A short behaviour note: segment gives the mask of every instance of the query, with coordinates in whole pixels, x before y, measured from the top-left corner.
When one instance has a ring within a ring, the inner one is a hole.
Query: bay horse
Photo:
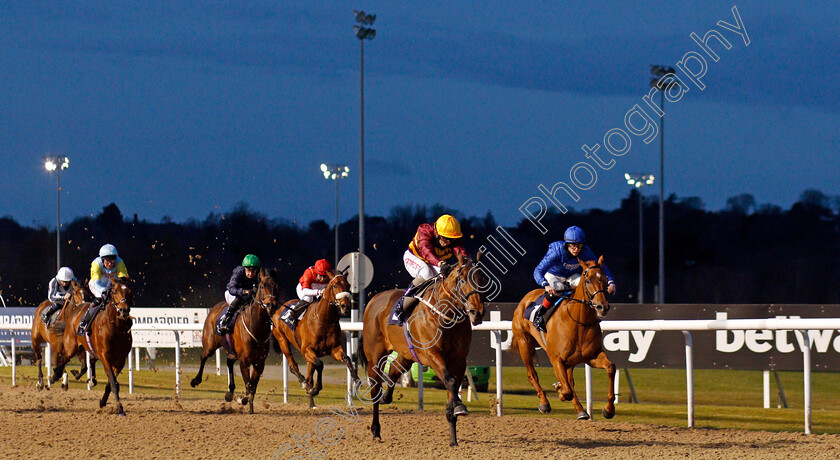
[[[229,390],[225,395],[225,401],[230,402],[234,400],[235,380],[233,373],[233,363],[239,360],[241,374],[244,382],[246,393],[244,397],[237,399],[242,405],[249,404],[249,414],[254,414],[253,403],[257,386],[261,376],[270,347],[268,342],[271,336],[271,317],[277,307],[278,282],[276,269],[262,269],[259,274],[260,279],[256,294],[250,303],[242,307],[232,329],[232,333],[222,336],[215,334],[215,322],[228,302],[223,301],[216,304],[209,312],[204,324],[202,335],[203,350],[198,374],[191,380],[191,386],[196,387],[202,382],[203,372],[206,361],[218,348],[223,347],[227,352],[227,363],[229,382]]]
[[[322,388],[322,375],[324,364],[320,358],[329,355],[337,361],[344,362],[350,371],[354,382],[359,380],[356,368],[351,359],[347,356],[343,347],[343,335],[339,323],[339,316],[346,314],[351,305],[350,286],[344,274],[332,274],[320,300],[309,305],[293,331],[281,317],[284,311],[297,300],[293,299],[283,304],[284,309],[278,309],[273,318],[273,333],[281,351],[288,360],[291,371],[305,387],[310,399],[310,408],[315,408],[314,397],[318,395]],[[302,375],[292,355],[290,345],[299,350],[307,363],[307,377]],[[313,378],[317,371],[317,379]]]
[[[411,343],[406,340],[407,334],[401,326],[388,324],[392,305],[405,293],[401,288],[380,292],[370,300],[364,313],[362,346],[367,363],[367,380],[357,386],[356,394],[361,398],[373,403],[373,419],[370,427],[374,441],[381,441],[379,414],[379,404],[391,404],[396,379],[416,361],[431,367],[443,383],[447,391],[446,417],[450,430],[450,446],[457,446],[456,424],[458,416],[469,414],[458,394],[467,366],[466,360],[472,337],[471,325],[481,324],[484,314],[484,304],[480,289],[487,285],[487,278],[478,266],[470,259],[458,254],[458,263],[447,275],[437,274],[434,286],[429,288],[405,324],[412,338]],[[392,351],[396,351],[399,356],[391,363],[387,375],[383,370]],[[370,398],[362,396],[358,387],[369,386]],[[482,257],[479,252],[476,262]]]
[[[588,262],[578,259],[583,270],[580,281],[571,298],[564,299],[555,312],[548,320],[546,334],[537,330],[530,321],[522,315],[526,307],[544,293],[545,289],[536,289],[525,295],[516,308],[512,322],[513,340],[512,347],[517,347],[525,367],[528,379],[535,389],[540,400],[539,409],[542,413],[551,412],[551,406],[540,384],[534,366],[536,358],[535,347],[542,347],[547,353],[557,379],[554,388],[562,401],[572,401],[579,420],[587,420],[591,417],[583,408],[574,390],[573,369],[584,362],[592,367],[605,369],[609,378],[608,401],[602,413],[605,418],[610,419],[615,415],[614,383],[616,367],[608,358],[602,347],[602,333],[599,322],[608,313],[610,306],[606,298],[608,282],[603,269],[604,259],[602,255],[597,262],[593,261]]]
[[[67,322],[64,333],[63,353],[58,356],[51,381],[52,384],[61,376],[68,361],[74,356],[86,351],[101,361],[109,382],[99,403],[99,408],[105,408],[109,397],[113,391],[117,415],[126,416],[119,397],[119,384],[116,377],[123,369],[132,346],[131,329],[133,322],[129,312],[133,304],[133,295],[126,278],[117,278],[112,282],[111,286],[103,295],[104,308],[90,323],[90,341],[84,336],[77,336],[76,331],[86,309],[79,309]],[[95,367],[91,358],[91,370]]]
[[[64,330],[69,317],[82,306],[84,302],[90,299],[92,295],[85,284],[81,284],[71,281],[71,297],[65,301],[55,321],[49,326],[40,320],[41,312],[52,304],[51,300],[46,300],[39,305],[34,313],[31,335],[31,341],[35,360],[38,367],[38,380],[35,387],[40,390],[45,387],[44,383],[42,365],[43,358],[42,345],[48,343],[52,351],[53,362],[56,362],[57,357],[62,351]],[[82,367],[80,371],[73,371],[74,377],[78,380],[87,370],[86,360],[79,356]],[[68,390],[68,385],[62,382],[61,388]]]

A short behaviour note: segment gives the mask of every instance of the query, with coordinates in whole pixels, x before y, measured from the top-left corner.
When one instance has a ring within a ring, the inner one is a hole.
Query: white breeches
[[[405,267],[409,274],[414,278],[421,277],[425,280],[427,280],[435,276],[440,273],[440,267],[432,265],[428,263],[419,257],[413,254],[409,249],[404,254],[404,261]]]
[[[546,273],[545,278],[548,282],[550,287],[551,287],[558,291],[576,287],[580,281],[580,274],[574,274],[567,278],[559,277],[550,273]]]

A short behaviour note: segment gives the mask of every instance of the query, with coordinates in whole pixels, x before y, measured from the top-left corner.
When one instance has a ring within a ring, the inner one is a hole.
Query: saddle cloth
[[[312,304],[307,305],[302,313],[298,315],[298,320],[291,319],[291,314],[294,308],[298,305],[299,301],[293,303],[288,306],[284,307],[284,310],[280,318],[293,332],[296,330],[297,323],[302,319]]]
[[[229,304],[224,306],[216,320],[215,326],[214,330],[218,330],[221,325],[221,320],[225,315],[229,309]],[[230,324],[235,324],[235,322],[242,310],[240,307],[240,310],[236,312],[233,318],[231,319]]]
[[[402,313],[404,301],[406,296],[404,295],[397,299],[392,306],[389,318],[388,325],[401,325],[404,323],[399,319]],[[435,284],[437,277],[435,277],[424,281],[417,286],[411,289],[411,296],[421,298],[428,289]]]
[[[536,313],[537,307],[542,304],[546,295],[542,294],[533,302],[529,303],[523,311],[523,315],[525,319],[533,323]],[[561,297],[543,314],[546,324],[557,308],[571,293],[571,291],[560,292]]]
[[[54,326],[62,310],[59,308],[54,311],[47,317],[47,321],[46,325],[49,327]]]

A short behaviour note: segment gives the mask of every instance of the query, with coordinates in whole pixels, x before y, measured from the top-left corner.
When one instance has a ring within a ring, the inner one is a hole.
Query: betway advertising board
[[[801,370],[803,365],[804,335],[799,331],[734,330],[730,331],[691,331],[694,352],[693,357],[695,368],[759,370],[773,368],[781,370]],[[605,319],[610,321],[633,320],[675,319],[692,320],[786,318],[840,318],[840,305],[793,305],[751,304],[745,305],[703,304],[611,304],[612,308]],[[603,345],[609,358],[619,367],[658,368],[685,368],[685,338],[681,331],[614,331],[603,334]],[[813,370],[840,371],[840,330],[808,330]],[[480,348],[489,347],[488,333],[475,332],[469,358],[470,365],[486,365],[494,360],[492,349],[474,354]],[[488,310],[502,310],[502,319],[512,319],[516,304],[490,304]],[[503,357],[506,365],[522,365],[518,353],[507,353]],[[537,354],[541,366],[550,365],[544,352],[540,350]]]

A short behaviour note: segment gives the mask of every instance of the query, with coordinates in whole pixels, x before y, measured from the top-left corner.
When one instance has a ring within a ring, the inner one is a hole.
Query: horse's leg
[[[200,366],[197,375],[191,380],[190,384],[193,388],[199,385],[203,380],[203,373],[206,361],[215,351],[219,346],[211,346],[209,347],[204,346],[200,362]]]
[[[101,399],[99,404],[100,408],[104,408],[107,404],[108,399],[110,394],[112,390],[112,388],[110,384],[110,377],[109,379],[109,383],[105,385],[104,393],[102,398]]]
[[[96,368],[95,364],[97,360],[93,355],[91,355],[90,362],[90,371],[91,375],[90,382],[92,387],[95,387],[97,385],[96,372]]]
[[[320,391],[319,382],[321,379],[320,375],[321,375],[323,368],[323,362],[318,357],[316,353],[310,348],[305,348],[303,352],[304,359],[307,361],[307,377],[306,381],[309,387],[308,391],[310,402],[310,410],[315,408],[314,398]],[[315,372],[318,372],[318,379],[315,381]]]
[[[450,446],[457,446],[457,419],[459,415],[468,415],[469,413],[461,400],[458,392],[466,370],[466,359],[459,360],[448,367],[442,356],[429,350],[428,354],[429,358],[429,364],[441,378],[447,391],[447,396],[446,417],[450,427]]]
[[[243,353],[240,359],[239,366],[240,364],[240,372],[242,376],[245,390],[245,396],[237,399],[240,404],[244,405],[248,404],[250,400],[249,396],[250,388],[251,388],[250,371],[251,366],[246,354]]]
[[[78,380],[87,373],[87,362],[85,357],[80,352],[77,356],[80,363],[80,368],[78,371],[74,369],[71,370],[71,374],[72,374],[75,380]]]
[[[73,344],[73,348],[68,348],[68,341],[65,341],[63,349],[60,354],[58,349],[54,351],[54,357],[53,374],[50,379],[50,384],[53,384],[57,382],[65,372],[65,367],[68,362],[73,356],[69,350],[75,349],[76,344]]]
[[[340,361],[344,362],[351,374],[354,384],[359,381],[359,379],[356,367],[352,361],[349,356],[347,356],[342,346],[338,346],[332,350],[332,356],[336,361]]]
[[[575,397],[574,392],[573,383],[569,381],[569,369],[561,357],[557,355],[549,355],[549,359],[552,364],[556,377],[558,381],[554,383],[554,388],[558,393],[559,398],[563,401],[570,401]]]
[[[306,379],[300,371],[298,366],[291,352],[290,345],[286,339],[281,333],[279,338],[277,333],[275,335],[279,345],[283,354],[287,359],[290,369],[304,387],[308,393],[311,388],[306,381]]]
[[[527,378],[536,391],[540,402],[538,408],[541,413],[548,413],[552,410],[548,399],[540,384],[538,375],[535,369],[536,356],[535,349],[538,344],[534,338],[524,330],[521,334],[515,334],[515,340],[522,360],[526,369]]]
[[[381,441],[381,427],[379,419],[379,403],[382,389],[381,384],[381,378],[375,369],[375,368],[379,360],[370,360],[367,365],[368,380],[370,381],[370,397],[373,402],[372,420],[370,428],[374,441]]]
[[[34,334],[31,342],[35,361],[37,365],[38,369],[38,380],[36,384],[36,389],[41,390],[45,387],[44,383],[42,367],[42,360],[43,356],[41,346],[43,343],[39,335]],[[36,314],[34,318],[38,318],[39,314]]]
[[[607,403],[602,413],[606,419],[611,419],[615,414],[615,408],[614,404],[615,398],[614,388],[616,369],[615,365],[608,359],[605,353],[602,350],[595,358],[589,361],[589,366],[596,368],[601,368],[605,369],[609,378],[608,397]]]
[[[387,382],[383,382],[384,393],[382,399],[382,404],[392,404],[393,393],[396,386],[396,382],[403,373],[409,370],[413,363],[413,361],[406,359],[399,355],[390,365],[388,374]]]
[[[102,362],[104,370],[108,378],[110,386],[106,386],[105,395],[100,403],[100,407],[104,407],[107,401],[107,396],[109,392],[109,388],[113,392],[117,411],[117,415],[124,416],[126,415],[124,411],[123,407],[119,398],[119,385],[114,368],[107,362],[104,359]]]
[[[260,379],[264,369],[265,362],[264,361],[257,363],[253,363],[252,368],[250,382],[250,388],[248,392],[250,396],[249,401],[249,413],[252,414],[254,413],[253,406],[256,390]]]
[[[577,413],[577,418],[580,420],[588,420],[591,418],[590,415],[581,404],[575,390],[575,382],[573,372],[575,367],[571,366],[567,368],[567,376],[569,384],[571,389],[572,395],[572,402]]]
[[[228,373],[229,383],[228,391],[225,395],[225,401],[229,402],[233,401],[233,397],[235,388],[235,381],[233,369],[233,365],[235,360],[228,357],[227,362]]]

